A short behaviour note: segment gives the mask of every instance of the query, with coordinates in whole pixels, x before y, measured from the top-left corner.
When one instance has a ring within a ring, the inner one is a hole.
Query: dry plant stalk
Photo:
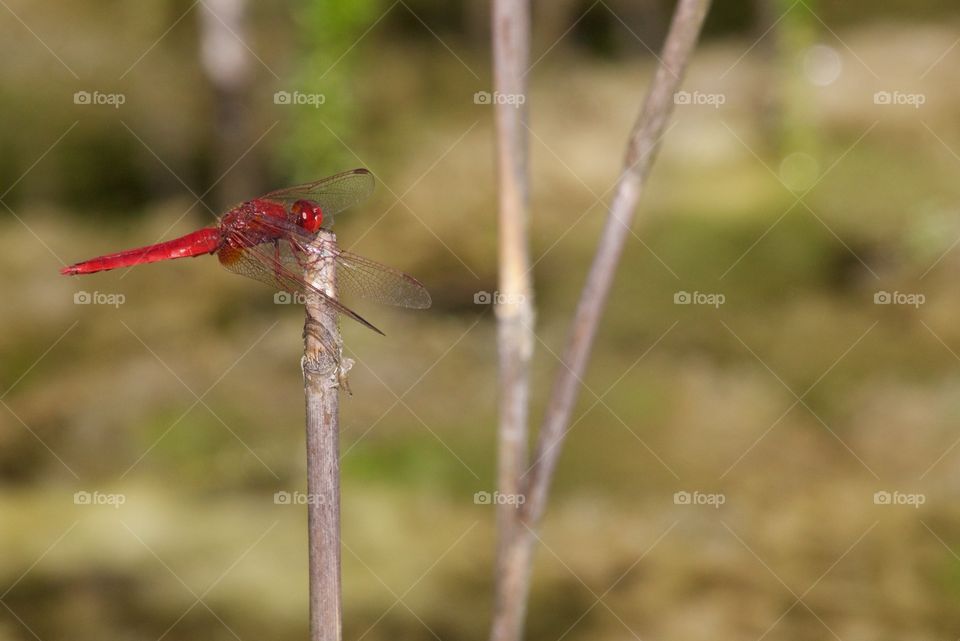
[[[499,297],[504,303],[495,305],[498,327],[499,383],[498,484],[500,492],[510,495],[521,494],[521,477],[527,466],[527,452],[530,363],[532,355],[534,318],[528,236],[529,207],[526,111],[524,104],[497,103],[494,108],[497,140],[497,163],[499,186]],[[502,95],[526,95],[525,72],[528,68],[530,19],[528,2],[512,0],[495,0],[493,7],[494,35],[494,91]],[[497,576],[506,575],[507,544],[519,526],[518,513],[513,505],[500,504],[496,506],[498,532]],[[510,596],[498,583],[495,608],[499,611],[510,607],[500,599]]]
[[[302,360],[306,405],[306,432],[309,566],[310,641],[342,641],[339,441],[339,387],[352,361],[342,359],[342,339],[339,331],[337,311],[322,302],[318,296],[307,296],[304,334],[304,355]],[[335,262],[330,254],[321,258],[307,268],[307,280],[333,298],[336,294]],[[320,231],[317,247],[335,247],[336,237],[332,232]],[[335,346],[336,354],[330,354],[324,343]]]
[[[640,114],[630,134],[623,166],[587,279],[581,294],[539,434],[531,465],[522,484],[511,478],[511,484],[522,487],[526,500],[517,510],[518,525],[499,529],[499,559],[496,580],[496,601],[490,641],[518,641],[522,637],[536,531],[545,510],[549,489],[593,344],[598,326],[634,216],[637,205],[674,105],[673,95],[677,90],[700,33],[710,2],[706,0],[678,0],[658,67]],[[511,2],[495,4],[493,28],[495,58],[511,22],[499,20],[496,6]],[[525,159],[526,137],[509,141],[499,139],[501,158],[506,149],[522,146]],[[501,221],[508,214],[501,203]],[[524,40],[522,58],[530,48]],[[508,454],[508,461],[517,458],[518,452]],[[501,417],[509,412],[501,408]]]

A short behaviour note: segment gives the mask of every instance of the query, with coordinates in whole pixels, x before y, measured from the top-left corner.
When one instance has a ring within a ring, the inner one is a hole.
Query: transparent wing
[[[316,201],[321,207],[324,214],[328,218],[364,200],[374,192],[375,179],[368,170],[360,168],[338,174],[309,183],[266,193],[261,199],[278,202],[288,207],[294,202],[302,199]]]
[[[337,263],[336,276],[338,291],[355,295],[382,304],[405,308],[420,309],[429,308],[432,302],[429,293],[418,280],[400,271],[351,253],[332,248]],[[324,246],[330,244],[321,241]]]
[[[231,247],[228,242],[218,253],[219,262],[230,271],[265,283],[273,288],[295,294],[319,296],[322,300],[340,313],[381,334],[382,331],[358,314],[304,279],[306,264],[295,258],[292,264],[289,258],[298,255],[306,259],[313,259],[313,256],[305,256],[300,252],[289,251],[291,244],[287,239],[280,238],[257,244],[253,244],[239,232],[234,232],[239,247]]]
[[[332,243],[320,240],[294,223],[271,216],[259,216],[257,225],[270,235],[283,240],[275,247],[271,244],[275,254],[271,259],[280,263],[290,272],[302,277],[304,268],[315,260],[322,260],[324,255],[333,257],[336,263],[337,296],[353,295],[382,304],[404,308],[423,309],[430,307],[432,301],[428,292],[418,280],[400,271],[338,248]]]

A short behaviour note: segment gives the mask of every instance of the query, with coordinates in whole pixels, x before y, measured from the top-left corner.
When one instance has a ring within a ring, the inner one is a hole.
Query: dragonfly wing
[[[263,196],[262,199],[279,202],[288,207],[297,200],[309,200],[319,203],[325,216],[332,216],[364,200],[374,192],[375,179],[369,171],[361,168],[341,173],[309,183],[271,192]]]
[[[315,295],[338,312],[381,334],[381,330],[355,312],[307,281],[304,276],[305,263],[301,263],[296,257],[291,264],[290,257],[295,257],[298,252],[290,252],[291,242],[282,238],[256,244],[251,243],[241,233],[234,231],[236,243],[227,243],[218,253],[218,258],[223,266],[233,272],[262,282],[274,288],[294,294]]]
[[[322,240],[291,222],[274,217],[263,216],[258,219],[258,226],[264,228],[270,235],[284,239],[277,248],[275,259],[295,273],[301,273],[310,260],[322,260],[324,255],[333,257],[336,262],[336,276],[338,297],[344,294],[356,296],[382,304],[405,308],[422,309],[429,308],[432,302],[428,291],[418,280],[400,271],[338,248],[332,243]]]
[[[400,271],[349,252],[336,250],[336,278],[338,291],[356,295],[381,304],[405,308],[422,309],[429,308],[432,302],[429,293],[418,280]]]

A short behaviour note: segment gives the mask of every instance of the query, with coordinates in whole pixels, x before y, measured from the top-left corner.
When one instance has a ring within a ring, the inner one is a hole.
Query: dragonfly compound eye
[[[293,204],[292,209],[293,213],[297,216],[297,221],[299,225],[309,232],[316,232],[321,228],[323,221],[323,216],[322,209],[317,203],[307,200],[298,200]]]

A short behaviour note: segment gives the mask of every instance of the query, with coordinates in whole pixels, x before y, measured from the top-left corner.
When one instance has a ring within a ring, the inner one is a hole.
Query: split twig
[[[597,329],[637,207],[674,104],[674,97],[699,36],[710,0],[679,0],[651,87],[629,138],[623,166],[587,279],[581,294],[539,434],[531,465],[521,486],[526,500],[517,510],[518,525],[499,531],[496,603],[490,641],[518,641],[522,636],[536,534],[546,506],[549,490],[594,342]],[[494,13],[494,57],[510,22],[501,22],[496,9]],[[501,407],[501,425],[503,416],[526,416],[526,405],[522,410]],[[511,144],[521,149],[526,158],[526,137],[514,139]],[[511,461],[525,451],[525,445],[508,455],[506,460]],[[504,218],[504,205],[501,197],[501,225]],[[514,397],[503,396],[502,404]],[[525,391],[528,382],[524,381],[520,384]],[[518,56],[525,58],[527,49]],[[501,474],[504,464],[501,456]]]

